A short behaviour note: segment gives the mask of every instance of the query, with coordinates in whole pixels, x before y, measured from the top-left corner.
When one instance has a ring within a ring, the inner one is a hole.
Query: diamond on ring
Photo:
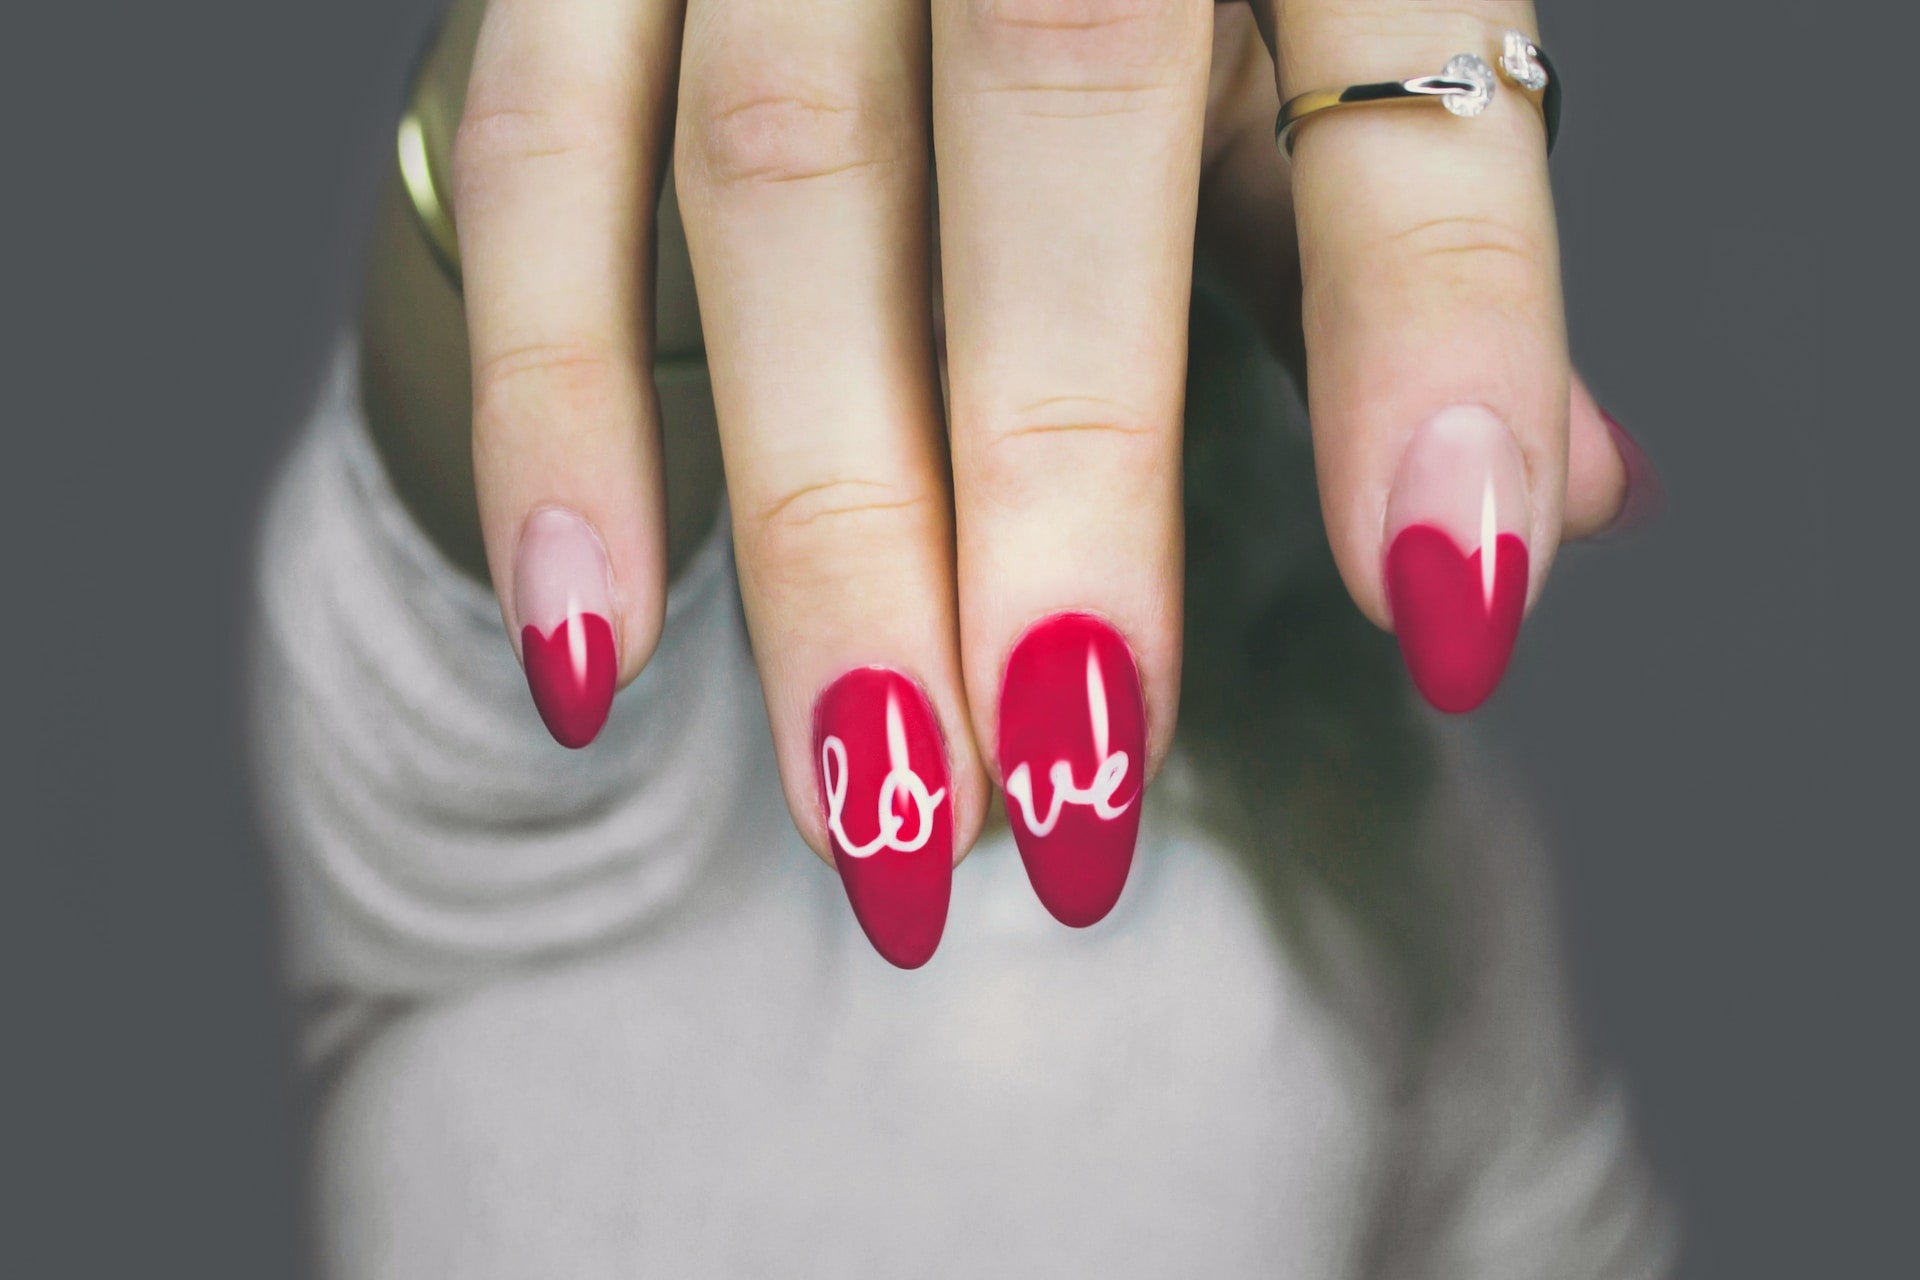
[[[1442,78],[1469,83],[1475,87],[1469,92],[1448,92],[1441,100],[1449,112],[1464,118],[1476,117],[1483,113],[1493,101],[1496,85],[1494,71],[1484,59],[1472,54],[1461,54],[1450,60],[1442,71]]]
[[[1548,72],[1539,59],[1537,48],[1525,34],[1516,30],[1509,30],[1504,34],[1501,67],[1506,76],[1518,86],[1530,92],[1539,92],[1546,88],[1549,78]]]
[[[1544,126],[1547,149],[1551,154],[1559,129],[1563,91],[1558,72],[1544,50],[1522,31],[1503,31],[1496,55],[1498,67],[1474,53],[1462,53],[1450,60],[1440,74],[1311,90],[1293,95],[1284,102],[1275,123],[1275,141],[1291,157],[1297,129],[1306,121],[1329,112],[1354,107],[1396,103],[1438,103],[1457,118],[1481,117],[1492,103],[1503,79],[1538,106]]]

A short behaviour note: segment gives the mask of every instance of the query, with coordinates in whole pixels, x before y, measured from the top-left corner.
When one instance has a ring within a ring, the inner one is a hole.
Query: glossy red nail
[[[932,706],[917,684],[887,668],[862,668],[843,675],[823,692],[814,711],[814,747],[819,795],[834,859],[855,915],[873,946],[886,960],[903,969],[916,969],[931,959],[943,934],[950,898],[953,857],[953,821],[946,750]]]
[[[605,723],[615,689],[617,664],[611,623],[599,614],[587,613],[563,621],[544,637],[532,624],[522,629],[522,649],[527,678],[538,712],[554,739],[566,747],[579,749],[591,743]]]
[[[1131,649],[1115,629],[1092,615],[1066,612],[1037,623],[1018,641],[1009,657],[1001,689],[997,752],[1012,830],[1037,897],[1056,919],[1074,928],[1092,925],[1110,913],[1127,881],[1138,832],[1145,765],[1146,717],[1139,674]]]
[[[1386,578],[1396,634],[1407,666],[1418,689],[1438,710],[1460,714],[1478,707],[1496,688],[1506,669],[1521,623],[1528,583],[1528,551],[1519,536],[1503,533],[1469,553],[1461,549],[1447,532],[1433,525],[1415,525],[1396,536],[1387,558]]]
[[[1525,465],[1515,437],[1501,419],[1482,405],[1445,408],[1410,439],[1388,500],[1383,575],[1393,626],[1415,685],[1436,709],[1461,714],[1480,705],[1496,688],[1505,671],[1521,623],[1529,585],[1528,507]]]
[[[523,665],[536,708],[554,740],[569,748],[583,748],[597,736],[607,717],[617,682],[618,656],[612,623],[610,575],[607,558],[597,534],[582,517],[559,508],[545,508],[530,515],[523,530],[515,564],[514,587]]]

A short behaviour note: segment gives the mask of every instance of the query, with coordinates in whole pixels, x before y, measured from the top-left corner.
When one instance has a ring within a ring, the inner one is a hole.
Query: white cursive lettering
[[[1021,809],[1026,827],[1036,836],[1046,837],[1055,827],[1065,804],[1089,805],[1102,820],[1118,819],[1133,803],[1135,796],[1118,805],[1113,802],[1128,773],[1130,761],[1127,752],[1109,752],[1109,715],[1103,676],[1095,650],[1088,647],[1087,679],[1088,707],[1095,750],[1099,759],[1089,785],[1083,789],[1074,783],[1072,763],[1065,759],[1056,760],[1047,772],[1053,790],[1045,820],[1036,819],[1030,765],[1024,761],[1009,774],[1005,784],[1006,795]]]
[[[826,736],[822,746],[821,768],[826,790],[829,830],[838,842],[838,852],[857,859],[867,858],[885,847],[904,853],[916,852],[931,839],[934,813],[947,794],[945,787],[931,792],[910,765],[904,727],[895,696],[890,690],[887,701],[886,726],[890,768],[879,790],[877,805],[879,833],[873,841],[857,846],[847,835],[842,822],[849,774],[846,746],[838,736]],[[895,810],[895,802],[903,793],[913,805],[917,816],[915,833],[909,840],[899,837],[906,821]]]

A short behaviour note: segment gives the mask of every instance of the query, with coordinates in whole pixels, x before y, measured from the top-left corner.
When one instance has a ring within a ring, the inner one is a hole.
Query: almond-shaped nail
[[[610,566],[604,547],[593,527],[576,513],[558,508],[542,508],[527,518],[517,552],[514,573],[515,608],[520,631],[523,665],[535,705],[554,740],[569,748],[583,748],[595,738],[607,719],[617,680],[618,660],[614,633]]]
[[[1523,616],[1529,581],[1528,529],[1530,517],[1524,460],[1509,428],[1487,408],[1461,405],[1439,413],[1416,433],[1404,456],[1388,502],[1384,575],[1395,632],[1414,684],[1433,706],[1448,713],[1474,710],[1495,690],[1506,669]]]
[[[897,671],[877,667],[852,670],[836,680],[819,696],[814,715],[814,747],[819,795],[834,860],[856,918],[880,956],[904,970],[923,966],[936,951],[947,919],[953,867],[953,822],[949,771],[943,738],[932,705],[918,685]]]
[[[1013,834],[1035,892],[1046,909],[1063,924],[1084,928],[1104,918],[1116,903],[1128,877],[1138,834],[1145,765],[1146,715],[1139,673],[1131,648],[1113,627],[1093,615],[1063,612],[1035,624],[1016,643],[1008,659],[1000,696],[997,754]]]

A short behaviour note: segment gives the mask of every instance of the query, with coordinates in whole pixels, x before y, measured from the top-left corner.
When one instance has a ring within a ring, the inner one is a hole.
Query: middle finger
[[[994,753],[1016,840],[1039,898],[1061,922],[1084,927],[1106,916],[1124,885],[1137,833],[1142,787],[1172,733],[1179,663],[1181,543],[1179,501],[1180,438],[1194,217],[1212,25],[1209,0],[936,0],[933,6],[933,98],[948,346],[963,659],[978,741]]]

